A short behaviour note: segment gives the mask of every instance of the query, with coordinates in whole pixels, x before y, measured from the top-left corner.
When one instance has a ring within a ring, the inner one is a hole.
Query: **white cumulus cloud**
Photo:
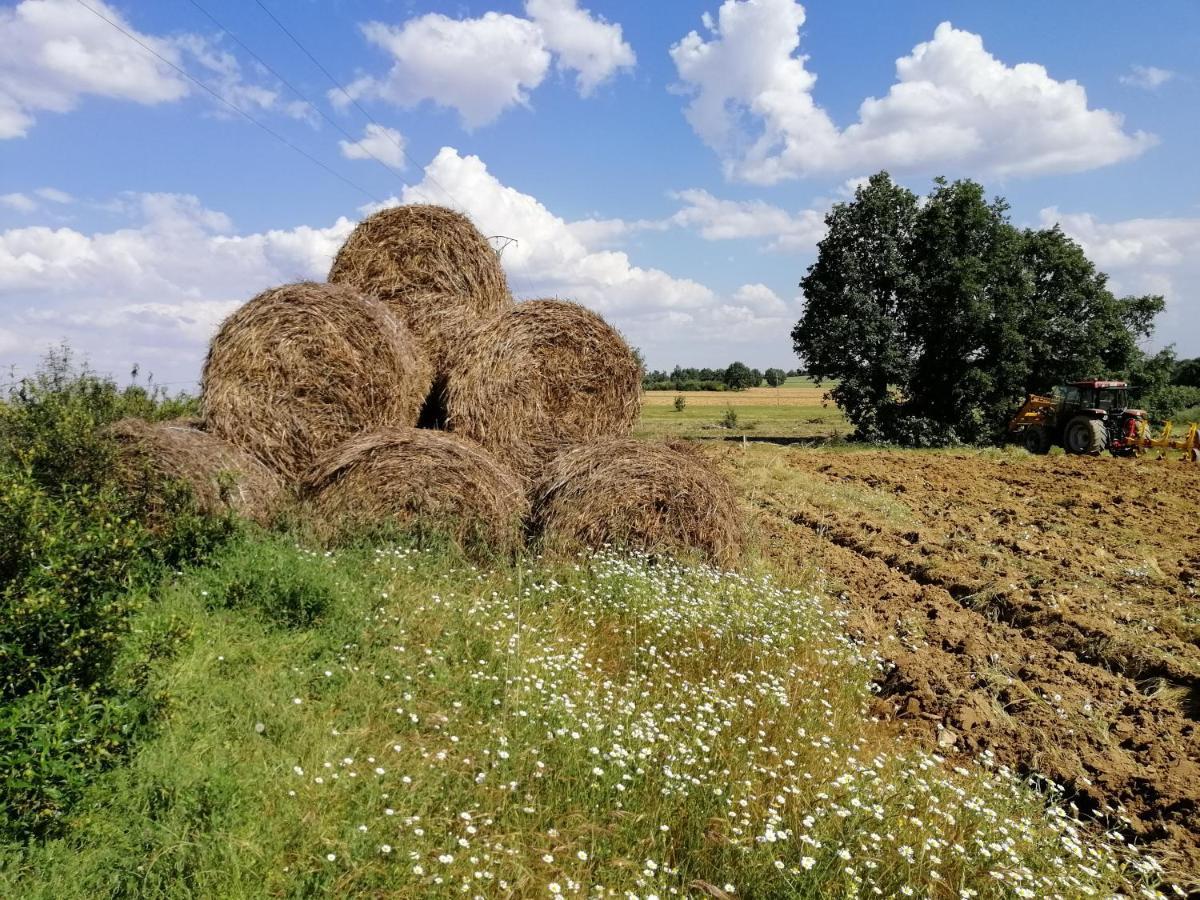
[[[408,109],[426,100],[457,111],[465,128],[472,129],[491,123],[510,107],[528,105],[531,92],[544,81],[553,59],[561,69],[576,71],[578,92],[586,96],[621,69],[632,68],[637,60],[631,47],[623,40],[621,26],[598,18],[572,0],[526,0],[528,18],[491,11],[477,18],[454,19],[439,13],[425,14],[396,25],[375,21],[361,26],[367,40],[389,52],[394,62],[384,76],[364,75],[347,86],[351,98],[380,99]],[[328,93],[335,106],[344,107],[350,101],[340,90]]]
[[[100,369],[121,373],[137,362],[163,380],[196,381],[207,340],[223,317],[259,290],[275,284],[302,279],[323,279],[335,250],[353,227],[344,217],[325,228],[300,227],[239,236],[227,216],[205,208],[195,197],[167,194],[128,195],[117,207],[130,213],[132,221],[124,227],[87,234],[71,228],[23,227],[0,232],[0,304],[5,310],[5,327],[21,339],[0,361],[3,368],[14,363],[28,370],[45,348],[65,338]]]
[[[349,159],[376,159],[395,169],[403,169],[405,165],[405,151],[406,143],[403,136],[398,130],[371,123],[366,126],[363,138],[356,142],[338,141],[343,156]]]
[[[60,205],[72,203],[74,199],[69,193],[52,187],[44,187],[36,190],[35,193],[44,200]]]
[[[631,46],[624,41],[621,26],[593,16],[588,10],[579,8],[575,0],[526,0],[526,12],[542,31],[546,46],[556,55],[559,68],[577,71],[577,87],[582,96],[589,96],[595,88],[615,75],[619,70],[632,68],[636,63],[636,56]]]
[[[26,194],[21,192],[14,192],[0,195],[0,205],[19,212],[26,213],[34,211],[38,208],[38,203],[32,198]]]
[[[1037,63],[1005,64],[987,51],[980,36],[942,22],[931,37],[896,62],[896,81],[885,96],[863,100],[856,121],[842,130],[815,100],[816,75],[807,68],[808,57],[799,54],[800,30],[806,19],[804,7],[794,0],[724,0],[716,20],[706,16],[707,37],[694,30],[670,49],[684,90],[691,96],[685,114],[696,133],[722,156],[728,176],[764,184],[810,175],[889,167],[906,170],[969,165],[973,171],[1017,176],[1088,170],[1137,155],[1156,142],[1150,134],[1125,132],[1121,116],[1106,110],[1089,108],[1085,89],[1074,80],[1058,81]]]
[[[74,199],[70,194],[52,187],[43,187],[29,193],[17,192],[0,195],[0,205],[21,213],[31,213],[42,208],[46,202],[56,205],[64,205],[72,203]]]
[[[198,34],[182,33],[166,37],[141,33],[105,0],[89,0],[87,7],[73,0],[23,0],[10,8],[0,8],[0,140],[25,136],[41,112],[68,113],[87,95],[151,105],[177,101],[194,93],[191,83],[174,67],[191,73],[227,102],[245,112],[274,111],[297,119],[311,119],[313,110],[305,103],[284,101],[277,89],[247,77],[239,60],[215,39]],[[233,115],[223,103],[213,107],[217,116],[228,117]]]
[[[1165,295],[1168,307],[1158,324],[1156,339],[1162,344],[1175,343],[1184,356],[1200,356],[1200,218],[1179,217],[1137,218],[1107,222],[1087,213],[1065,213],[1055,208],[1041,210],[1041,222],[1046,228],[1058,223],[1065,232],[1081,244],[1090,259],[1112,278],[1112,288],[1119,293],[1152,293]]]
[[[768,249],[782,251],[813,250],[826,231],[823,210],[806,209],[794,214],[761,200],[737,201],[719,199],[706,191],[698,189],[680,191],[676,196],[686,204],[670,218],[671,224],[696,229],[704,239],[712,241],[754,238],[770,238]]]
[[[479,18],[458,20],[439,14],[428,14],[395,26],[373,21],[362,28],[368,40],[388,51],[395,60],[389,72],[382,79],[364,75],[346,88],[351,97],[382,99],[407,108],[426,100],[457,110],[465,126],[472,129],[493,122],[507,107],[528,103],[529,92],[543,81],[551,61],[540,30],[533,22],[512,15],[489,12]],[[340,91],[331,91],[329,97],[337,105],[344,106],[347,101]]]
[[[126,100],[149,105],[177,100],[188,94],[188,85],[182,77],[74,0],[24,0],[14,6],[0,9],[0,111],[0,139],[26,136],[39,112],[65,113],[73,109],[84,95],[91,95]],[[136,31],[118,12],[101,0],[90,0],[94,8],[172,62],[180,63],[180,52],[172,42]]]

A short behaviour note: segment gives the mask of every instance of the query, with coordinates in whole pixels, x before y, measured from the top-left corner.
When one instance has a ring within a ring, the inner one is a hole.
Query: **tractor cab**
[[[1087,412],[1103,417],[1128,410],[1128,383],[1120,381],[1104,381],[1092,379],[1059,386],[1054,389],[1054,394],[1059,406],[1060,410]]]

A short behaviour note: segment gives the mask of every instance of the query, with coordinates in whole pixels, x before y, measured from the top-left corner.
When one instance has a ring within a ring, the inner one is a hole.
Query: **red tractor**
[[[1090,379],[1075,382],[1055,388],[1053,396],[1030,395],[1009,424],[1010,435],[1021,441],[1030,453],[1045,454],[1057,443],[1069,453],[1095,455],[1107,449],[1114,455],[1134,455],[1140,446],[1147,419],[1145,411],[1129,407],[1127,382]]]

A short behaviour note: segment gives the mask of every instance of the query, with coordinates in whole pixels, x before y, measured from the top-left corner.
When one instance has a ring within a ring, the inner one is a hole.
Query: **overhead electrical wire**
[[[132,33],[83,0],[75,0],[78,4],[109,25],[167,66],[299,155],[380,205],[384,202],[371,191],[335,170],[250,114],[197,78],[159,53]],[[378,128],[380,133],[394,145],[408,163],[416,169],[421,169],[408,153],[403,144],[392,136],[392,131],[377,121],[261,0],[255,0],[256,4],[310,60],[367,120]],[[194,6],[291,91],[348,140],[361,145],[358,141],[245,43],[195,0],[188,0]],[[424,177],[447,196],[456,207],[466,210],[465,206],[425,169]],[[364,146],[362,150],[376,162],[403,181],[403,176]],[[418,189],[405,183],[405,187],[420,196],[425,197]]]
[[[376,120],[341,84],[317,58],[275,14],[260,0],[255,0],[256,5],[263,10],[282,31],[307,57],[367,120],[378,127],[383,135],[393,144],[414,169],[422,169],[413,160],[401,142],[392,137],[392,132]],[[441,191],[460,209],[466,209],[449,190],[439,183],[426,169],[423,174],[427,180]]]
[[[354,189],[377,203],[382,202],[375,194],[332,168],[293,143],[273,129],[263,123],[170,60],[163,56],[136,36],[83,0],[75,0],[78,4],[108,24],[179,74],[198,86],[207,93],[292,150]]]
[[[364,146],[339,123],[326,113],[235,34],[218,20],[203,6],[196,0],[187,0],[248,54],[260,64],[326,122],[350,142],[358,143],[363,152],[393,175],[403,181],[403,176],[393,167],[377,156]]]

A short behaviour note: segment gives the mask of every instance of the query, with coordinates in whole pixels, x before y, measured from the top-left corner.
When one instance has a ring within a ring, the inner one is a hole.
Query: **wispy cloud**
[[[1153,66],[1132,65],[1129,73],[1119,77],[1121,84],[1148,90],[1154,90],[1175,78],[1176,73],[1172,71]]]

